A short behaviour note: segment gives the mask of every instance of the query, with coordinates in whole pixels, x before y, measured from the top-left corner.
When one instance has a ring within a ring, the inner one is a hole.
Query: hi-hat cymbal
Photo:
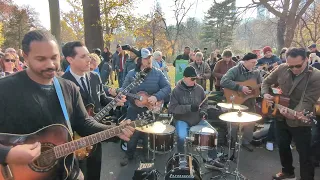
[[[258,114],[249,112],[227,112],[229,113],[225,113],[219,116],[219,119],[223,120],[223,121],[239,123],[246,122],[254,122],[259,120],[262,119],[262,116]]]
[[[164,124],[161,122],[157,122],[153,123],[153,124],[141,127],[136,127],[135,129],[142,132],[146,133],[157,134],[169,134],[175,131],[175,127],[171,125]]]
[[[230,109],[243,110],[247,110],[248,108],[248,107],[243,105],[237,104],[233,104],[234,107],[232,109],[232,104],[230,103],[218,103],[217,105],[223,108]]]

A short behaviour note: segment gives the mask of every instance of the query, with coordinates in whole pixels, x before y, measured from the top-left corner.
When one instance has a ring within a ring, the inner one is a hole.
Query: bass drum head
[[[190,175],[190,171],[189,168],[180,168],[178,167],[171,170],[166,174],[165,179],[166,180],[202,180],[202,178],[200,176],[200,172],[194,172],[193,170],[193,175]]]

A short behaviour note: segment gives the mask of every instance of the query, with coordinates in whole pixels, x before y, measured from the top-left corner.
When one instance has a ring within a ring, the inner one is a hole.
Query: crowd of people
[[[101,112],[102,108],[111,103],[120,93],[121,97],[116,99],[115,107],[126,106],[125,119],[121,124],[128,124],[136,119],[138,115],[149,110],[146,106],[142,107],[137,105],[133,97],[121,95],[122,91],[134,81],[137,73],[144,71],[148,73],[141,84],[131,89],[129,93],[136,94],[142,91],[148,94],[147,103],[153,106],[162,101],[173,116],[177,135],[177,150],[181,153],[185,152],[184,145],[189,129],[195,126],[203,126],[214,129],[208,121],[208,102],[206,98],[207,81],[209,81],[209,91],[223,91],[224,88],[248,94],[252,91],[249,86],[241,85],[236,83],[252,79],[261,85],[261,97],[273,103],[274,94],[269,89],[273,87],[279,87],[284,95],[291,99],[289,107],[280,108],[281,117],[274,117],[274,122],[270,129],[270,133],[275,133],[275,138],[268,141],[266,148],[273,151],[273,142],[277,142],[279,151],[282,170],[272,177],[277,180],[295,178],[290,145],[293,139],[299,154],[301,180],[314,180],[314,174],[316,149],[319,145],[319,127],[310,123],[310,119],[301,112],[302,110],[313,111],[320,96],[320,83],[319,58],[320,54],[315,44],[309,45],[309,51],[303,48],[293,48],[283,49],[279,56],[275,55],[271,47],[267,46],[262,49],[263,56],[249,52],[244,55],[235,56],[230,49],[226,49],[220,54],[220,50],[215,50],[207,57],[206,52],[196,48],[192,52],[190,47],[185,47],[183,54],[177,56],[173,63],[175,67],[177,60],[189,60],[189,65],[183,70],[183,78],[176,83],[175,87],[170,86],[168,72],[168,65],[161,51],[150,48],[143,48],[139,50],[129,45],[116,44],[116,51],[112,54],[107,47],[101,52],[100,48],[93,49],[91,54],[83,43],[79,41],[68,42],[61,47],[62,55],[54,37],[48,32],[41,30],[32,30],[25,35],[22,42],[22,50],[7,48],[0,56],[1,77],[0,84],[0,133],[25,134],[32,133],[45,126],[52,124],[64,124],[71,131],[76,131],[79,135],[84,136],[99,132],[111,127],[101,123],[89,116],[86,108],[88,104],[93,104],[95,113]],[[93,154],[78,164],[76,159],[72,159],[69,164],[71,173],[67,174],[61,167],[56,174],[58,180],[67,175],[70,179],[100,179],[102,150],[99,143]],[[32,145],[20,145],[13,147],[2,145],[0,140],[0,164],[28,164],[40,155],[40,142]],[[120,163],[123,167],[134,159],[135,152],[139,139],[143,139],[144,145],[146,151],[146,135],[128,126],[117,136],[128,143],[127,150]],[[254,147],[251,143],[253,137],[254,123],[248,123],[243,127],[244,135],[242,146],[250,152],[254,151]],[[210,169],[221,169],[225,166],[219,161],[216,150],[208,151],[208,158],[205,162],[206,167]],[[70,126],[59,102],[56,92],[57,87],[52,83],[56,77],[61,85],[68,115],[70,119]],[[256,98],[251,98],[243,103],[251,112],[255,112]],[[237,125],[232,123],[232,142],[236,142]],[[114,84],[114,78],[118,79],[118,88],[113,88],[107,86]],[[288,108],[295,109],[298,113],[293,115],[289,113]],[[13,93],[17,96],[8,96]],[[26,158],[19,159],[22,155]]]

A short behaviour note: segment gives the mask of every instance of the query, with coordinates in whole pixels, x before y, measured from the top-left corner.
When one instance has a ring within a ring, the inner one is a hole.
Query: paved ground
[[[249,152],[245,150],[241,150],[240,163],[240,172],[250,180],[270,180],[272,174],[279,171],[281,168],[277,151],[271,152],[268,151],[263,148],[256,148],[254,152]],[[135,170],[139,165],[139,159],[132,162],[125,167],[121,167],[119,163],[124,153],[120,148],[120,144],[110,143],[103,143],[103,158],[102,173],[101,180],[131,180]],[[156,159],[155,166],[158,171],[162,174],[164,174],[165,167],[166,163],[170,157],[170,153],[166,155],[156,155]],[[295,172],[298,178],[299,176],[299,170],[298,155],[296,151],[297,150],[293,150],[294,158],[294,165],[296,168]],[[203,180],[208,180],[214,175],[218,175],[217,171],[203,176]],[[316,171],[316,175],[315,180],[320,180],[320,171],[319,167]],[[203,171],[207,171],[206,169],[202,168]],[[162,177],[159,179],[163,179],[163,175]],[[234,179],[233,177],[228,179]]]

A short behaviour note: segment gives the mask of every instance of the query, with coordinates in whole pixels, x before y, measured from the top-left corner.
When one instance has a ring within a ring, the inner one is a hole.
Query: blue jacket
[[[158,69],[156,68],[152,68],[152,69],[148,74],[143,82],[138,86],[133,88],[130,92],[133,93],[137,93],[140,91],[144,91],[148,93],[150,95],[152,95],[156,97],[158,101],[163,100],[169,96],[171,92],[171,87],[169,82],[162,72]],[[129,72],[125,78],[123,85],[120,89],[121,90],[128,86],[130,83],[134,81],[134,77],[136,73],[135,69],[134,69],[130,71]],[[129,101],[129,107],[131,106],[137,108],[138,108],[133,102],[131,98],[127,98]]]
[[[282,63],[282,61],[277,56],[273,55],[272,54],[271,58],[262,57],[262,58],[258,60],[257,66],[266,64],[271,65],[277,62],[278,64],[278,65]]]

